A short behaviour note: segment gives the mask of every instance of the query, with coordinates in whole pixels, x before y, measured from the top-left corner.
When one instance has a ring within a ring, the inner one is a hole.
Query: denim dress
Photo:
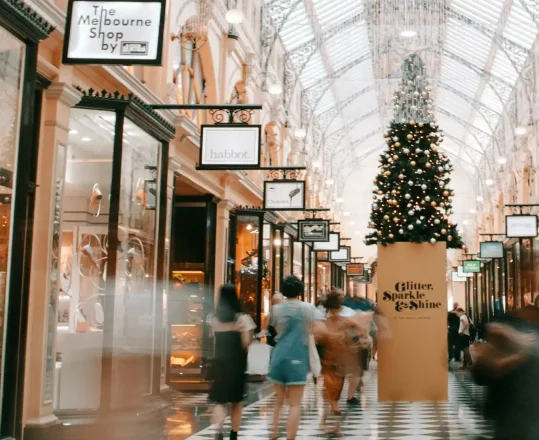
[[[308,335],[310,326],[313,318],[313,313],[310,309],[310,305],[297,301],[292,301],[274,306],[271,316],[273,325],[277,328],[278,335],[276,345],[272,352],[268,380],[279,385],[305,385],[309,369]]]

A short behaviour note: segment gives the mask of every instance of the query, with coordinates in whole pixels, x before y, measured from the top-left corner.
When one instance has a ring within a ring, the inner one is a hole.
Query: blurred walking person
[[[220,296],[216,312],[211,321],[211,326],[214,334],[215,346],[214,357],[211,367],[210,378],[213,382],[209,394],[209,400],[215,403],[212,415],[212,423],[217,426],[216,440],[220,440],[224,438],[222,433],[223,423],[227,415],[227,404],[231,404],[231,425],[230,440],[237,439],[242,416],[242,403],[245,393],[247,358],[247,349],[252,340],[255,325],[250,315],[242,313],[241,304],[237,296],[235,286],[226,283],[220,289]]]
[[[277,334],[276,345],[272,353],[268,380],[273,382],[276,395],[276,399],[273,417],[273,438],[277,439],[279,435],[279,421],[281,409],[287,397],[289,405],[289,412],[287,424],[287,440],[295,439],[300,420],[301,403],[309,369],[309,355],[308,342],[311,331],[316,336],[319,330],[316,322],[321,316],[313,305],[303,302],[298,299],[304,292],[304,283],[292,274],[284,279],[282,285],[282,293],[288,299],[272,308],[270,324],[276,328]]]
[[[366,319],[364,323],[357,322],[358,316],[345,317],[341,314],[344,301],[342,293],[338,291],[333,291],[327,297],[325,306],[329,313],[326,322],[326,331],[321,334],[320,341],[323,347],[323,356],[321,360],[322,364],[324,381],[324,396],[333,415],[340,416],[341,412],[339,405],[339,401],[346,377],[348,377],[349,385],[349,393],[347,401],[350,405],[360,403],[353,395],[361,377],[361,368],[359,360],[359,349],[368,347],[369,341],[368,331],[369,323]],[[323,424],[325,428],[328,413],[324,413]],[[354,400],[350,402],[350,393]],[[339,426],[335,433],[340,431]]]
[[[465,312],[462,308],[457,308],[456,313],[460,320],[459,330],[458,331],[459,337],[458,346],[458,350],[463,352],[463,364],[457,370],[466,370],[472,366],[472,360],[469,347],[470,347],[471,337],[471,330],[472,322]]]

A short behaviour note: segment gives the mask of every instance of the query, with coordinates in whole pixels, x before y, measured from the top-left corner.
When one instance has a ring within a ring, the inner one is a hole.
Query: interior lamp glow
[[[268,92],[272,95],[280,95],[282,92],[283,91],[281,85],[277,84],[271,84],[268,88]]]
[[[343,203],[344,201],[345,200],[341,197],[339,197],[336,199],[336,203]]]
[[[411,38],[416,36],[417,34],[417,32],[413,30],[405,30],[400,33],[401,36],[405,38]]]
[[[273,242],[276,247],[277,247],[281,246],[282,242],[281,240],[277,238],[278,239],[273,240],[275,241]]]
[[[523,126],[517,126],[515,129],[515,134],[518,136],[522,136],[527,134],[527,127]]]
[[[477,212],[477,210],[475,208],[471,208],[470,211],[471,214],[476,214]]]
[[[352,214],[349,212],[345,212],[344,211],[343,216],[348,217]]]
[[[493,179],[486,179],[485,183],[487,184],[485,185],[492,186],[494,183]]]
[[[333,185],[334,183],[334,179],[330,178],[326,180],[326,184],[329,185]]]
[[[464,225],[468,225],[469,221],[468,223],[468,220],[463,220],[462,223]]]
[[[481,196],[477,196],[476,200],[478,201],[476,202],[483,202],[484,200],[485,199]]]
[[[294,133],[295,137],[299,139],[302,139],[306,137],[306,130],[303,128],[297,128]]]
[[[507,159],[503,156],[500,156],[497,160],[498,163],[503,165],[507,163]]]
[[[320,168],[320,162],[318,161],[314,161],[312,164],[313,168],[318,169],[316,168]]]
[[[244,15],[242,11],[237,9],[231,9],[229,10],[228,10],[225,16],[226,21],[230,24],[238,24],[242,23],[244,19]]]

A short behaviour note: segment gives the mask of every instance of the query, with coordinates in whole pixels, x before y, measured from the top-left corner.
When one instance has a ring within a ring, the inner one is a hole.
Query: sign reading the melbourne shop
[[[166,7],[165,0],[131,0],[127,1],[103,0],[69,0],[64,42],[63,59],[63,64],[112,64],[133,65],[137,64],[156,65],[161,65],[162,56],[164,21]]]
[[[329,220],[321,220],[315,219],[311,220],[307,219],[308,220],[298,220],[298,241],[303,242],[329,242],[330,224]]]
[[[214,125],[203,125],[201,128],[201,143],[199,169],[211,170],[238,169],[255,169],[260,168],[261,130],[261,125],[233,124],[218,124]]]
[[[305,210],[305,181],[287,180],[278,180],[274,181],[264,181],[264,190],[263,205],[264,209],[273,210],[281,210],[286,211],[301,210]]]
[[[538,217],[535,215],[510,215],[505,217],[506,223],[506,236],[509,238],[534,238],[538,236]]]

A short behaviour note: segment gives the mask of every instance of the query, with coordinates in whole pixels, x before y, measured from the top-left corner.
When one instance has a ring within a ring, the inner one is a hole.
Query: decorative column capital
[[[218,210],[225,211],[229,211],[233,209],[236,205],[229,200],[225,199],[218,202],[217,205]]]
[[[49,99],[55,99],[65,105],[69,107],[73,107],[81,101],[83,94],[72,86],[66,83],[60,82],[53,82],[46,90],[46,97]]]

